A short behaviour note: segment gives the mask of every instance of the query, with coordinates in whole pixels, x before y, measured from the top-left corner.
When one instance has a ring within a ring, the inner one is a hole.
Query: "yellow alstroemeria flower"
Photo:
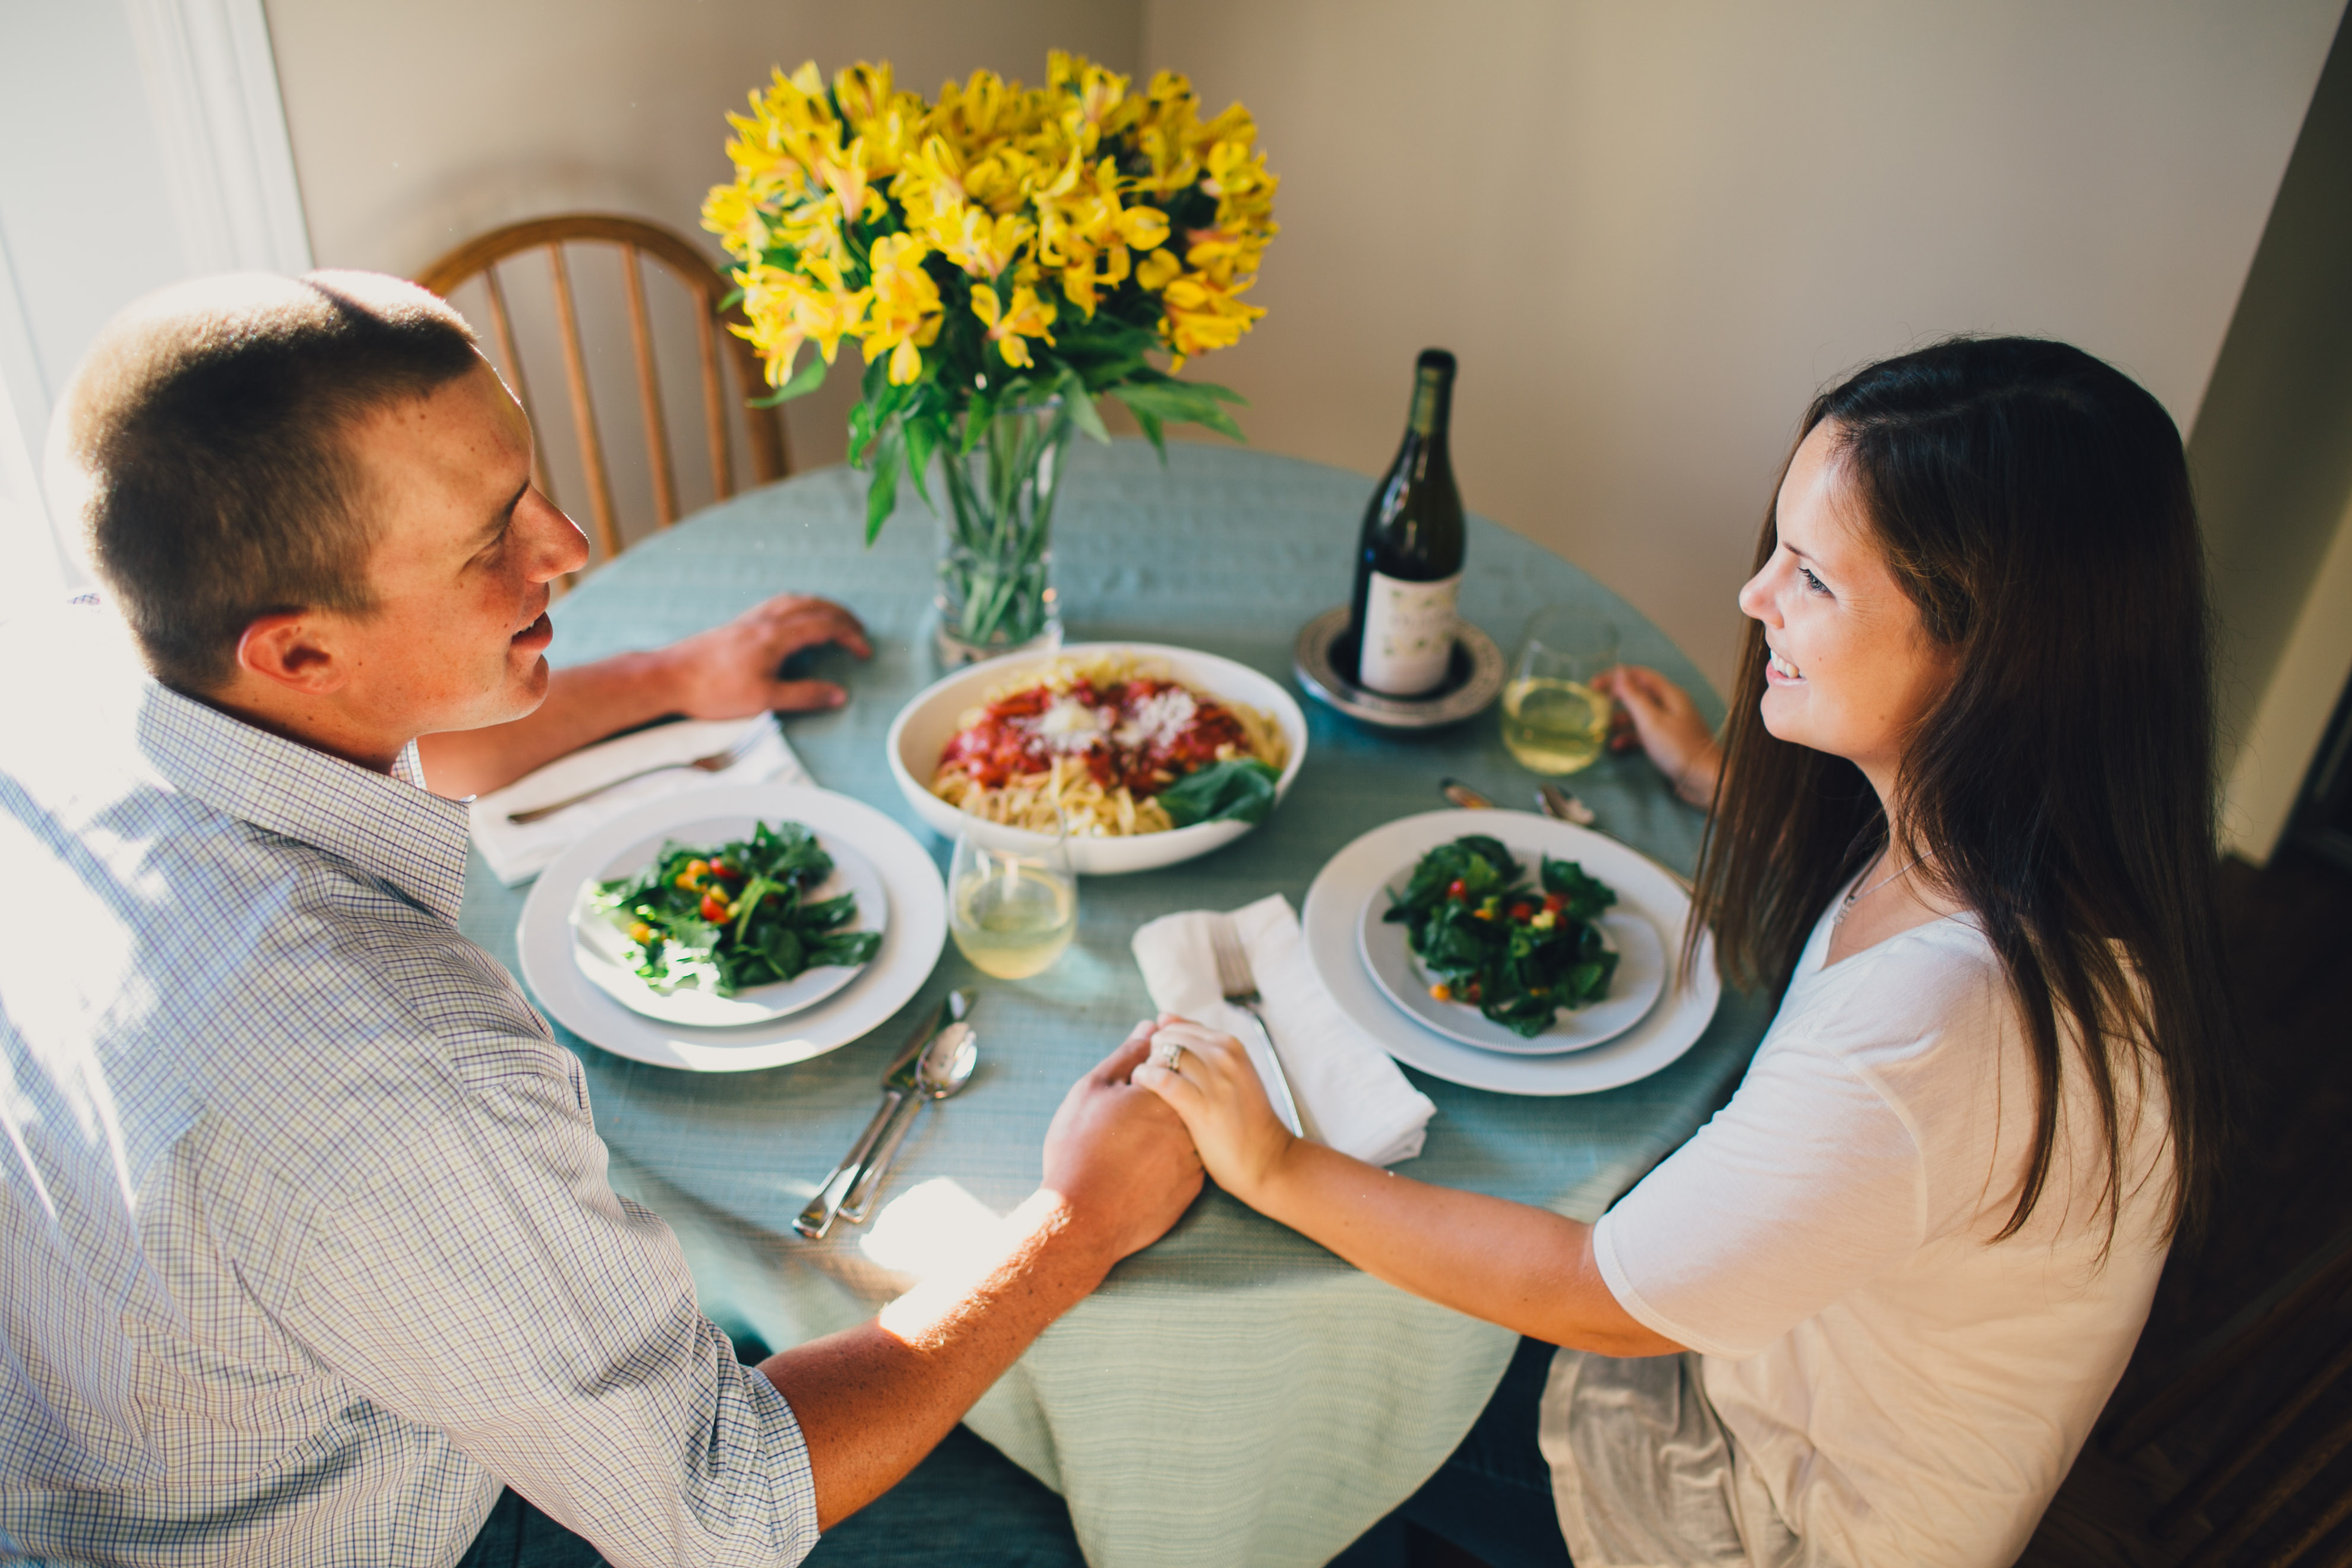
[[[964,205],[970,199],[965,183],[966,164],[961,151],[936,132],[927,136],[921,146],[908,154],[902,169],[890,184],[890,193],[910,215],[922,211],[943,212]]]
[[[1233,345],[1265,311],[1234,297],[1234,292],[1195,272],[1171,280],[1161,293],[1164,312],[1163,334],[1180,365],[1184,359]]]
[[[741,180],[732,184],[713,187],[704,204],[701,215],[703,228],[719,236],[730,251],[751,256],[766,248],[768,230],[759,202]]]
[[[937,284],[920,264],[930,249],[918,236],[903,235],[883,237],[872,247],[873,297],[861,342],[867,363],[889,354],[889,380],[895,384],[909,384],[920,378],[922,364],[919,350],[935,341],[945,313]]]
[[[772,386],[784,384],[802,342],[814,340],[825,363],[834,363],[841,338],[859,330],[871,300],[871,289],[845,289],[836,267],[825,258],[803,257],[801,273],[757,263],[736,270],[735,277],[744,292],[743,305],[751,327],[732,329],[753,343],[765,359],[767,378]]]
[[[865,164],[866,142],[862,137],[854,141],[845,151],[838,150],[838,144],[821,153],[812,165],[813,173],[832,193],[839,205],[845,224],[855,224],[863,211],[868,195],[867,173]]]
[[[1048,58],[1048,89],[1066,94],[1070,100],[1060,117],[1083,154],[1091,156],[1104,135],[1114,133],[1132,121],[1139,107],[1126,102],[1129,79],[1061,51],[1051,51]]]
[[[833,95],[854,134],[865,141],[865,169],[869,177],[896,174],[906,153],[921,140],[919,128],[927,114],[919,95],[895,89],[890,65],[859,62],[835,74]]]
[[[1080,311],[1091,319],[1131,276],[1156,307],[1160,337],[1175,361],[1232,344],[1263,312],[1242,300],[1274,236],[1275,178],[1256,147],[1256,124],[1238,103],[1205,121],[1192,82],[1178,72],[1156,72],[1146,85],[1077,56],[1055,52],[1035,89],[982,69],[941,86],[934,104],[899,88],[888,65],[858,62],[826,81],[812,61],[788,75],[779,68],[730,122],[733,181],[709,193],[702,219],[737,260],[750,327],[772,382],[786,380],[801,344],[815,341],[829,362],[845,337],[856,337],[898,385],[920,381],[945,320],[941,289],[928,261],[935,254],[966,274],[995,356],[1023,366]],[[1214,217],[1178,231],[1170,214],[1198,208],[1195,191],[1214,204]],[[845,286],[861,258],[872,269],[866,288]]]
[[[924,236],[939,252],[973,277],[992,280],[1005,270],[1035,235],[1034,226],[1017,214],[992,218],[984,211],[967,206],[933,215],[920,228]]]
[[[1183,270],[1183,264],[1170,248],[1159,248],[1151,251],[1136,268],[1135,276],[1139,285],[1149,291],[1159,293]]]
[[[986,283],[973,287],[971,302],[974,314],[990,328],[986,334],[1008,364],[1024,369],[1034,363],[1025,338],[1034,337],[1050,345],[1055,342],[1050,330],[1057,312],[1049,301],[1041,300],[1031,287],[1014,288],[1009,308],[1002,307],[995,289]]]

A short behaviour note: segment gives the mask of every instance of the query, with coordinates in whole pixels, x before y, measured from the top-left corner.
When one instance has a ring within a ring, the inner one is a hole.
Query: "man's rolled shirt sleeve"
[[[298,1296],[285,1306],[288,1331],[360,1394],[410,1420],[436,1428],[500,1480],[601,1549],[617,1567],[796,1563],[817,1541],[814,1484],[803,1437],[789,1405],[761,1373],[737,1363],[728,1340],[700,1313],[681,1249],[660,1219],[614,1194],[572,1060],[551,1041],[511,1037],[493,1047],[415,1062],[406,1080],[372,1083],[383,1138],[345,1163],[339,1194],[306,1242]]]

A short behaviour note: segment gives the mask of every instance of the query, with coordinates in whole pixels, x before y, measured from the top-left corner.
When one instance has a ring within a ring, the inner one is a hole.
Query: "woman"
[[[1220,1185],[1384,1279],[1564,1350],[1523,1356],[1462,1453],[1406,1510],[1496,1563],[1681,1563],[2000,1564],[2019,1553],[2130,1355],[2171,1236],[2207,1204],[2229,1101],[2229,1028],[2216,953],[2211,739],[2202,557],[2179,436],[2161,406],[2121,374],[2064,344],[2011,339],[1949,342],[1869,367],[1813,402],[1738,602],[1751,621],[1729,727],[1719,749],[1683,694],[1649,671],[1621,670],[1611,682],[1646,750],[1687,799],[1714,807],[1694,897],[1731,981],[1779,990],[1780,1011],[1729,1105],[1594,1224],[1385,1174],[1284,1132],[1236,1044],[1184,1020],[1165,1020],[1136,1077],[1181,1113]]]

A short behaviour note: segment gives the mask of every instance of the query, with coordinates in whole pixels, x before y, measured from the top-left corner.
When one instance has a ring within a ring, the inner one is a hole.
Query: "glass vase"
[[[995,410],[966,452],[949,448],[940,454],[949,506],[942,517],[942,542],[938,566],[936,649],[942,666],[952,668],[1017,650],[1058,647],[1062,633],[1051,573],[1050,527],[1072,419],[1059,397],[1033,405]]]

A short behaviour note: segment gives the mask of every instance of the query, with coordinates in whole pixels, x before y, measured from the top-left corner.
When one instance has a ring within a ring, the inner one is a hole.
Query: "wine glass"
[[[959,834],[949,871],[950,931],[958,948],[975,967],[1000,979],[1024,979],[1044,973],[1057,961],[1075,937],[1078,912],[1077,881],[1069,861],[1066,827],[1052,836],[1020,834],[1025,843],[1016,848],[1008,830],[974,820]]]
[[[1568,606],[1553,606],[1538,611],[1528,620],[1512,675],[1502,694],[1501,734],[1506,746],[1521,764],[1538,774],[1571,774],[1591,765],[1605,749],[1613,711],[1610,697],[1592,689],[1592,679],[1617,665],[1619,638],[1615,626]]]

